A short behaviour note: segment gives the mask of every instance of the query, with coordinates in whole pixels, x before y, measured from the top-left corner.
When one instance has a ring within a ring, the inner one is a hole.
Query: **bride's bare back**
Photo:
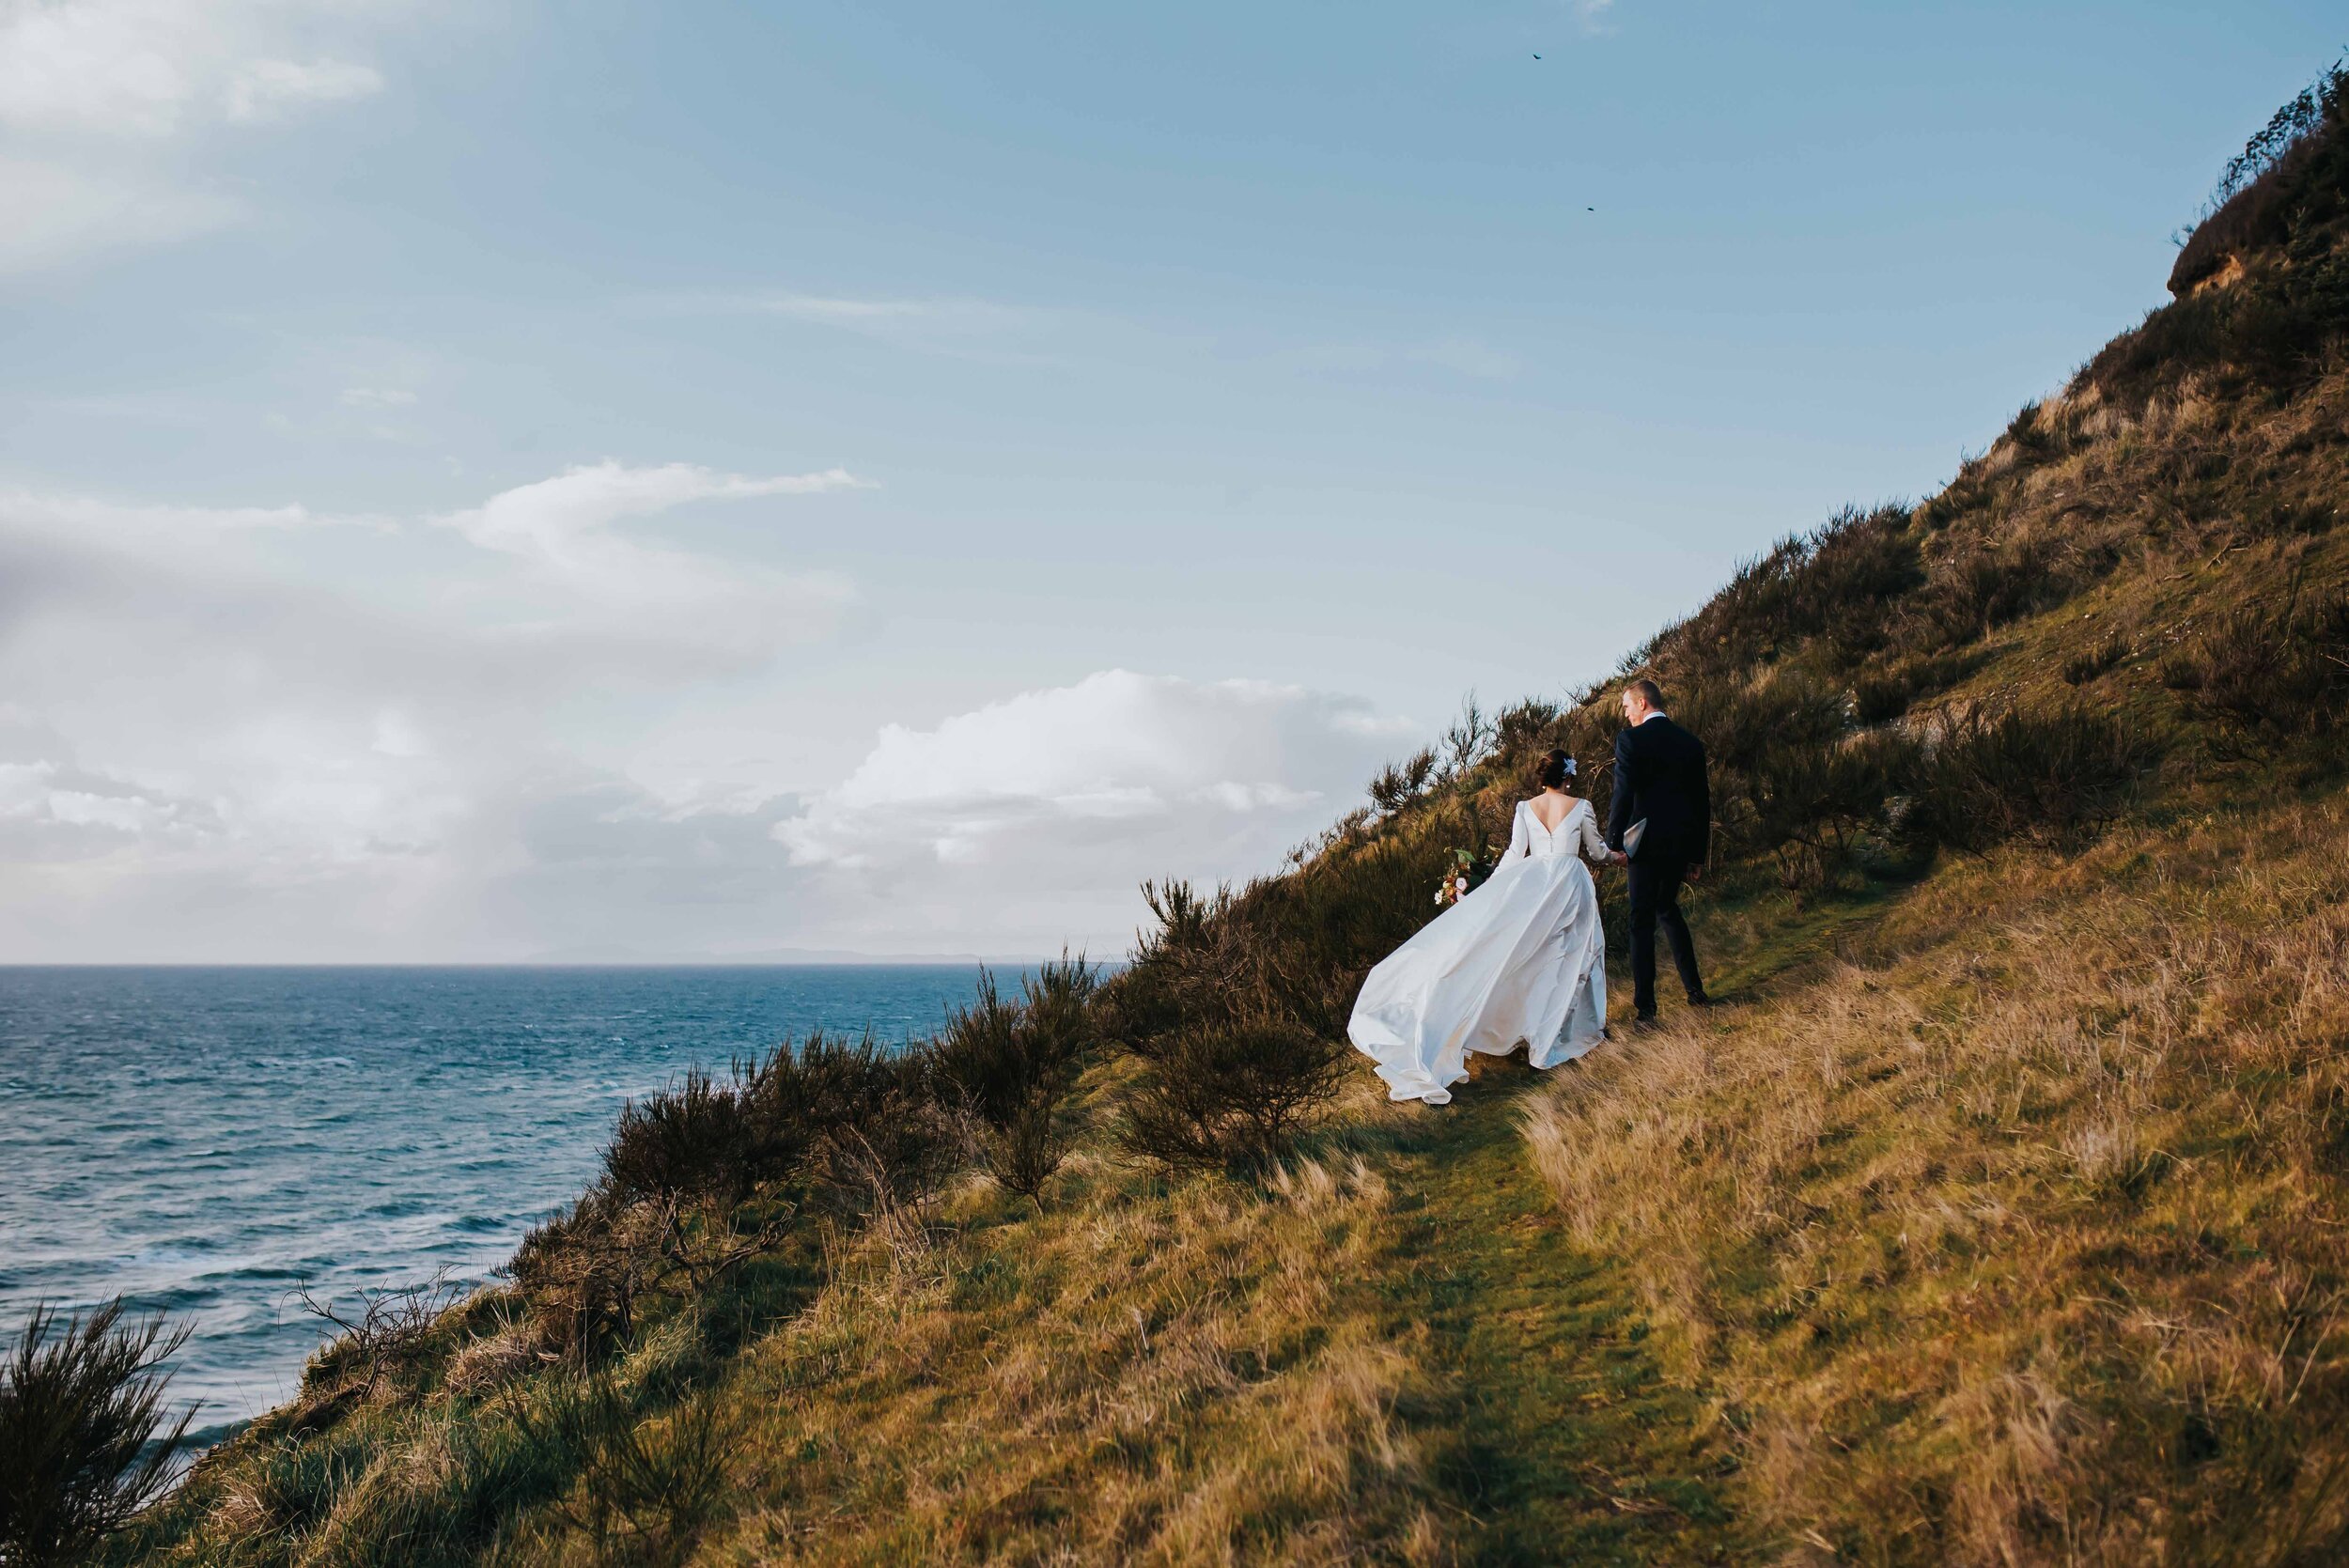
[[[1546,831],[1554,832],[1579,801],[1577,798],[1559,791],[1547,790],[1525,803]]]

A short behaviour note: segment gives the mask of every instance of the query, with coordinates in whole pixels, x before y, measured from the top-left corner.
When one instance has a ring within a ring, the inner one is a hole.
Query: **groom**
[[[1710,1006],[1702,982],[1688,929],[1677,903],[1682,884],[1699,879],[1708,852],[1710,808],[1704,746],[1663,713],[1661,690],[1652,679],[1634,680],[1624,692],[1621,705],[1626,723],[1616,741],[1609,845],[1621,851],[1628,829],[1645,823],[1628,863],[1631,961],[1637,1025],[1653,1025],[1656,1019],[1656,931],[1660,921],[1670,941],[1679,975],[1692,1006]]]

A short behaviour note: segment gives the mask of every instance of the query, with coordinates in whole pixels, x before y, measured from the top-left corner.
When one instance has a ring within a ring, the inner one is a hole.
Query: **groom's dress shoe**
[[[1657,1016],[1652,1013],[1636,1015],[1631,1026],[1635,1032],[1649,1032],[1659,1029],[1660,1025]]]
[[[1701,1009],[1711,1009],[1722,1005],[1719,1000],[1704,994],[1699,994],[1688,999],[1688,1003],[1691,1007]]]

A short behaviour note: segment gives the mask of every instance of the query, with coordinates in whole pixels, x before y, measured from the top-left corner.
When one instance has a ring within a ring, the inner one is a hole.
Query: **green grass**
[[[1380,1284],[1395,1313],[1433,1329],[1432,1351],[1462,1431],[1461,1447],[1442,1476],[1446,1497],[1468,1521],[1459,1537],[1463,1560],[1483,1563],[1688,1563],[1738,1560],[1739,1539],[1723,1489],[1735,1463],[1702,1400],[1672,1381],[1652,1352],[1635,1284],[1611,1260],[1579,1248],[1524,1157],[1511,1110],[1534,1079],[1521,1061],[1483,1059],[1451,1107],[1421,1113],[1433,1125],[1421,1146],[1398,1159],[1399,1214],[1410,1226],[1402,1266]]]

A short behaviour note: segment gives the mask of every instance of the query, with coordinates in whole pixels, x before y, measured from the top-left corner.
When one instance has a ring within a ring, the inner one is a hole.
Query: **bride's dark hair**
[[[1578,770],[1574,759],[1563,750],[1553,749],[1535,766],[1532,779],[1537,789],[1563,789]]]

